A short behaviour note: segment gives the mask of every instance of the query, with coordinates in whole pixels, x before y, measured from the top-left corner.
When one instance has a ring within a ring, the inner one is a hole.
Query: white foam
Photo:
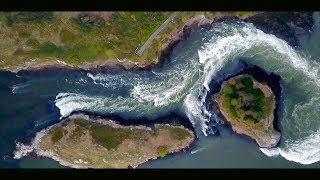
[[[116,87],[120,85],[133,85],[131,84],[135,81],[139,81],[140,79],[132,74],[125,76],[124,74],[108,74],[106,75],[102,74],[98,74],[94,75],[90,73],[87,73],[87,76],[93,80],[94,84],[99,84],[105,87],[110,87],[108,88]],[[133,81],[131,81],[126,78],[131,78],[135,80]]]
[[[280,148],[280,152],[281,156],[282,156],[288,160],[298,162],[302,164],[311,164],[320,161],[320,130],[318,130],[318,131],[305,138],[302,140],[292,142],[288,142],[289,147],[288,149],[282,148]]]
[[[260,148],[261,152],[262,152],[269,157],[281,155],[280,154],[279,148],[275,147],[277,148]]]
[[[14,94],[17,94],[19,91],[20,90],[26,87],[27,87],[28,84],[26,83],[23,83],[14,85],[11,87],[12,91],[10,91]]]
[[[299,72],[302,76],[306,76],[308,80],[300,83],[310,83],[314,86],[320,87],[320,70],[319,65],[309,61],[298,54],[284,41],[275,37],[274,35],[266,34],[260,30],[254,28],[252,24],[247,24],[240,28],[233,28],[229,36],[213,36],[210,42],[206,43],[198,52],[200,63],[204,64],[204,75],[202,81],[204,87],[208,90],[209,88],[209,84],[216,73],[229,62],[233,61],[238,57],[245,56],[247,51],[255,47],[265,47],[266,50],[268,47],[270,52],[264,51],[260,53],[272,53],[273,56],[277,56],[277,59],[281,59],[278,64],[278,69],[274,69],[284,78],[284,80],[292,78],[289,74],[284,74],[285,68],[294,68],[294,71]],[[320,144],[319,133],[318,131],[305,138],[305,139],[292,142],[288,141],[280,148],[266,149],[262,148],[261,151],[268,156],[280,155],[284,157],[288,160],[298,162],[302,164],[308,164],[316,162],[320,160]],[[300,107],[298,105],[290,118],[300,119],[305,117],[307,122],[309,118],[296,113],[296,109]],[[191,113],[193,111],[199,112],[195,103],[192,104],[193,108],[189,107]],[[312,113],[307,114],[311,117]],[[205,123],[201,122],[202,126]],[[229,29],[226,31],[230,31],[230,27]],[[286,67],[282,69],[281,67]]]
[[[16,149],[18,150],[14,151],[14,157],[12,158],[16,159],[20,159],[25,156],[32,152],[33,152],[34,148],[33,146],[27,145],[22,144],[24,143],[17,142],[16,145]]]
[[[48,129],[44,129],[37,133],[34,139],[32,140],[30,145],[26,145],[22,143],[18,142],[16,142],[16,150],[14,152],[14,159],[20,159],[25,156],[27,156],[27,155],[35,150],[41,141],[41,139],[45,134],[45,133],[50,127],[46,128]]]
[[[208,127],[205,123],[210,120],[202,113],[202,109],[203,107],[201,104],[193,94],[188,94],[184,101],[184,110],[188,118],[194,126],[198,123],[201,127],[202,131],[203,132],[206,137],[207,135],[206,131]]]
[[[285,158],[285,159],[303,164],[311,164],[320,161],[320,131],[317,131],[306,138],[302,140],[291,142],[287,142],[284,144],[288,144],[289,148],[288,149],[284,148],[273,148],[269,149],[265,148],[260,148],[261,151],[266,155],[270,157],[280,155]]]
[[[119,97],[115,99],[107,98],[108,97],[93,96],[89,96],[80,94],[72,93],[59,93],[56,97],[55,104],[59,109],[60,110],[61,118],[66,117],[75,111],[103,111],[103,109],[109,110],[110,114],[114,108],[126,109],[125,108],[129,109],[128,106],[119,107],[121,106],[119,105],[123,105],[124,101]],[[106,107],[107,103],[111,104],[110,105]],[[116,101],[119,100],[118,102]]]
[[[206,148],[198,148],[200,149],[193,150],[192,149],[191,154],[195,154],[204,150]]]
[[[208,85],[211,81],[212,77],[229,61],[233,61],[235,57],[239,57],[251,48],[259,46],[272,47],[272,49],[275,53],[279,54],[280,58],[283,57],[281,61],[286,61],[289,65],[294,67],[297,70],[301,71],[314,81],[320,86],[320,79],[318,78],[320,74],[319,70],[319,66],[311,65],[307,60],[303,58],[297,53],[284,41],[278,38],[273,35],[267,34],[253,27],[253,25],[248,24],[240,28],[233,28],[232,31],[233,31],[231,36],[223,36],[213,37],[210,42],[206,43],[198,52],[199,62],[205,64],[204,69],[204,73],[205,71],[203,86],[208,90]]]
[[[154,106],[162,106],[175,101],[181,98],[182,97],[178,97],[181,96],[180,92],[185,88],[187,81],[188,80],[185,80],[178,85],[167,89],[159,88],[159,84],[158,86],[143,84],[139,84],[135,86],[134,87],[131,93],[131,94],[134,98],[138,99],[139,102],[145,102],[143,101],[153,102]]]

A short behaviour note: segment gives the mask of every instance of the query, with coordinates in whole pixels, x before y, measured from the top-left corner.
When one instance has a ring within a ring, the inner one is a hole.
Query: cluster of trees
[[[265,117],[264,107],[263,109],[265,98],[263,92],[258,88],[253,88],[253,80],[250,76],[246,76],[239,79],[237,79],[232,83],[229,82],[223,89],[221,99],[225,107],[223,108],[228,110],[231,116],[235,118],[242,118],[245,120],[253,121],[255,124]]]

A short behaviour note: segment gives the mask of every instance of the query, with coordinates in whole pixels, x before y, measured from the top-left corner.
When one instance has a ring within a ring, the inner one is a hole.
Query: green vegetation
[[[62,60],[70,64],[80,64],[84,62],[92,62],[96,60],[119,59],[129,59],[133,61],[149,60],[153,61],[156,57],[162,43],[161,40],[167,37],[167,33],[173,30],[177,25],[175,22],[169,25],[166,33],[161,33],[144,53],[140,58],[134,54],[135,50],[143,44],[154,31],[159,26],[169,17],[171,12],[112,12],[102,13],[52,12],[17,12],[11,13],[0,13],[0,24],[2,24],[0,35],[2,42],[0,46],[2,50],[0,68],[16,66],[33,59],[38,63],[46,61],[54,61],[58,59]]]
[[[4,15],[6,24],[10,26],[16,23],[24,23],[28,22],[28,23],[45,21],[46,20],[50,20],[54,18],[53,12],[5,12]]]
[[[130,138],[132,133],[130,129],[124,129],[126,128],[120,129],[113,128],[109,126],[105,126],[98,124],[93,124],[90,129],[91,133],[92,136],[95,142],[110,150],[115,148],[120,144],[126,139]]]
[[[120,144],[126,139],[131,138],[133,134],[133,131],[127,128],[114,128],[110,126],[106,126],[98,123],[90,123],[89,121],[81,119],[78,119],[74,121],[76,125],[78,125],[76,129],[71,136],[76,137],[80,137],[86,129],[89,130],[90,133],[93,139],[97,144],[101,145],[109,150],[115,148]]]
[[[72,47],[72,45],[76,42],[77,38],[77,36],[75,34],[70,31],[66,29],[62,29],[60,32],[60,39],[62,43],[68,47]]]
[[[80,28],[81,30],[88,31],[94,28],[96,28],[103,27],[105,24],[105,22],[103,18],[97,15],[95,15],[88,13],[80,13],[74,20]]]
[[[34,49],[39,49],[41,44],[40,44],[38,40],[34,38],[31,38],[26,41],[26,45]]]
[[[63,136],[63,135],[67,133],[67,131],[62,128],[63,127],[57,126],[55,127],[51,129],[50,128],[49,134],[51,134],[51,140],[54,144],[55,143],[60,140]]]
[[[189,133],[186,131],[180,128],[174,127],[176,128],[170,128],[170,132],[173,137],[179,140],[183,140],[189,136]]]
[[[261,89],[253,87],[253,79],[250,75],[245,75],[238,78],[230,80],[223,88],[222,93],[220,99],[223,107],[233,118],[247,120],[251,121],[255,123],[259,122],[262,119],[266,117],[267,112],[265,107],[267,102],[263,93]]]
[[[147,60],[152,61],[156,60],[159,54],[160,49],[170,33],[177,27],[181,27],[186,19],[202,14],[211,19],[216,15],[216,12],[180,12],[175,18],[152,42],[142,55],[138,56],[134,53],[136,49],[141,47],[153,32],[170,16],[171,12],[73,12],[0,12],[0,22],[1,26],[0,33],[1,42],[0,47],[2,51],[0,62],[0,68],[13,68],[18,65],[22,65],[32,59],[39,63],[50,61],[62,60],[70,64],[80,64],[86,62],[90,63],[97,60],[120,59],[127,59],[138,62]]]
[[[157,155],[162,158],[166,156],[165,155],[167,154],[167,146],[159,146],[157,149]]]
[[[64,161],[74,165],[76,169],[80,167],[93,168],[128,168],[128,166],[135,167],[140,164],[145,162],[150,159],[155,159],[157,156],[163,158],[166,154],[176,152],[189,146],[194,141],[194,134],[185,128],[176,126],[171,126],[164,124],[155,124],[153,129],[140,126],[134,126],[126,127],[106,119],[92,120],[87,120],[88,116],[82,118],[81,116],[75,119],[67,119],[51,127],[47,133],[42,137],[37,152],[41,152],[42,150],[49,151],[45,156],[51,157],[53,155]],[[185,132],[189,134],[186,136],[176,129],[180,129]],[[177,138],[185,136],[184,140]],[[177,135],[172,135],[173,131]],[[108,124],[102,124],[102,121]],[[63,136],[62,140],[58,140]]]

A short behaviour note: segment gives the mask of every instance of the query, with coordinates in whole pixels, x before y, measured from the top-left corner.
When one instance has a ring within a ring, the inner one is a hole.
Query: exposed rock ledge
[[[231,78],[227,81],[223,82],[220,92],[216,93],[213,98],[218,105],[219,109],[224,117],[224,119],[232,128],[235,132],[246,135],[254,139],[260,147],[272,147],[276,146],[280,139],[280,133],[275,130],[273,125],[274,117],[275,101],[275,97],[271,89],[266,85],[258,82],[249,75],[242,75]],[[244,86],[241,82],[242,77],[250,77],[253,82],[253,89],[260,90],[264,95],[261,113],[263,113],[263,117],[254,119],[255,115],[255,111],[250,109],[244,111],[240,113],[243,109],[243,104],[247,104],[248,107],[255,107],[251,103],[255,102],[254,97],[250,93],[246,93],[240,90]],[[232,104],[230,99],[224,98],[229,96],[225,94],[233,94],[231,93],[227,93],[226,86],[233,85],[237,88],[233,92],[237,91],[240,97],[237,97],[239,106],[234,104],[237,104],[237,102],[233,102],[234,106]],[[235,115],[231,112],[230,107],[233,106],[235,113]],[[230,100],[230,104],[228,104],[229,99]]]
[[[163,157],[167,154],[183,151],[191,145],[195,141],[195,136],[193,132],[183,126],[174,126],[167,124],[155,124],[152,128],[142,125],[136,126],[124,126],[112,120],[100,119],[93,119],[86,115],[78,114],[69,117],[61,122],[39,132],[33,140],[32,145],[27,146],[17,142],[17,150],[14,154],[14,158],[18,159],[34,151],[37,155],[51,158],[57,161],[62,165],[74,168],[122,168],[135,167],[151,159],[155,159]]]

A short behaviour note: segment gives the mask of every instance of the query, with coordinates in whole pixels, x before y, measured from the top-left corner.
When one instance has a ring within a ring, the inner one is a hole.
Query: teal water
[[[151,121],[170,112],[176,112],[188,118],[195,128],[198,140],[194,146],[188,151],[168,156],[162,159],[147,162],[139,167],[144,168],[180,168],[184,167],[195,168],[231,168],[235,167],[268,168],[275,168],[320,167],[320,119],[319,115],[320,101],[320,66],[318,61],[320,48],[320,41],[315,40],[319,35],[319,13],[315,14],[316,25],[315,30],[311,38],[302,37],[302,47],[295,50],[284,41],[272,35],[263,33],[251,24],[230,22],[215,23],[210,30],[204,29],[194,33],[186,40],[181,43],[173,50],[170,62],[162,67],[143,71],[107,71],[103,72],[50,70],[35,73],[21,72],[17,74],[5,73],[0,74],[1,85],[0,92],[4,98],[0,105],[1,129],[0,134],[8,140],[0,143],[0,153],[4,156],[0,163],[0,167],[43,167],[47,168],[60,167],[55,161],[41,158],[29,157],[16,160],[12,158],[16,140],[28,144],[37,132],[76,111],[81,111],[104,115],[116,115],[131,121],[135,119],[144,117]],[[281,76],[282,94],[278,113],[282,137],[278,148],[268,149],[259,149],[253,140],[234,133],[224,125],[214,111],[209,110],[206,106],[206,96],[210,90],[209,83],[213,80],[220,81],[240,68],[239,59],[244,59],[247,64],[259,66],[268,72],[272,72]],[[209,122],[219,130],[219,136],[210,136],[207,130]]]

